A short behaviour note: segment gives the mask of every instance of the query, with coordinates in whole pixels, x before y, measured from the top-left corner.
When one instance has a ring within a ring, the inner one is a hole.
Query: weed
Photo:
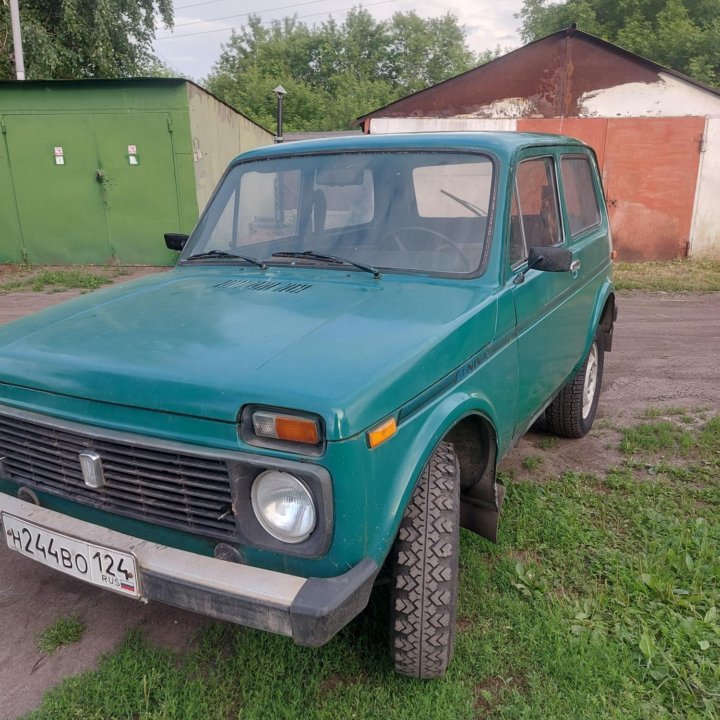
[[[522,464],[525,469],[531,471],[537,469],[543,461],[542,457],[536,456],[529,456],[522,459]]]
[[[46,269],[38,271],[20,272],[16,273],[17,277],[0,285],[0,295],[25,290],[32,290],[38,292],[49,290],[55,292],[71,289],[94,290],[112,281],[107,277],[100,274],[77,268],[71,269]]]
[[[643,452],[651,452],[666,451],[671,453],[678,452],[685,455],[691,450],[695,443],[693,436],[688,429],[682,428],[669,421],[661,421],[653,423],[643,423],[637,426],[624,429],[620,448],[623,453],[632,454]]]
[[[632,489],[634,485],[634,476],[632,470],[626,467],[624,468],[610,468],[607,472],[606,479],[606,483],[608,487],[614,490],[621,490],[628,491]]]
[[[43,652],[50,654],[62,646],[72,644],[79,641],[82,637],[87,627],[78,616],[70,616],[58,619],[54,624],[43,631],[38,638],[38,649]]]
[[[79,269],[72,269],[70,270],[44,270],[37,275],[32,280],[32,290],[38,292],[50,289],[57,291],[72,289],[94,290],[111,281],[107,278],[96,273],[92,273]]]
[[[648,407],[643,414],[643,417],[647,419],[654,419],[662,417],[669,417],[686,414],[686,410],[684,408],[676,407]]]
[[[537,445],[540,449],[547,450],[551,450],[557,448],[559,445],[559,439],[554,436],[548,435],[543,437],[538,441]]]

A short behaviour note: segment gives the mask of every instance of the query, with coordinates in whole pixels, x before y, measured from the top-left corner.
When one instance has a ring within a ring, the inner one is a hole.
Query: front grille
[[[238,537],[233,513],[227,463],[221,459],[200,456],[139,443],[96,437],[71,429],[0,414],[0,457],[5,476],[13,481],[35,489],[116,514],[142,520],[208,537],[233,540]],[[91,489],[84,484],[78,454],[89,449],[95,451],[102,458],[105,486],[99,489]]]

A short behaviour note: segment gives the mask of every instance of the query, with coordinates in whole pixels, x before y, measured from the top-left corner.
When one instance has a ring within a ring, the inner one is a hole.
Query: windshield
[[[241,163],[230,170],[212,200],[182,254],[181,261],[196,261],[243,262],[239,255],[269,264],[326,265],[343,268],[343,260],[374,269],[446,274],[476,274],[480,268],[488,235],[488,217],[493,185],[493,164],[487,155],[433,152],[367,152],[359,153],[302,155]]]

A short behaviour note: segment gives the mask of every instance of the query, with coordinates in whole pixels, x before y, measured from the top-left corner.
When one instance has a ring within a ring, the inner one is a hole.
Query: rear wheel
[[[423,472],[403,518],[392,552],[391,651],[396,671],[404,675],[420,678],[436,678],[444,674],[452,657],[454,646],[458,574],[459,519],[459,472],[457,459],[451,444],[441,443],[435,450]]]
[[[592,426],[598,404],[604,365],[604,347],[602,334],[598,333],[583,364],[567,385],[560,392],[546,410],[545,416],[548,429],[556,435],[578,438],[588,433]]]

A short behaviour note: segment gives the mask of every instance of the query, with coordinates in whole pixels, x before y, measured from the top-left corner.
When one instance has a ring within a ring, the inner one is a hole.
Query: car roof
[[[272,157],[335,152],[452,150],[483,151],[491,153],[503,158],[510,158],[517,150],[529,147],[542,147],[558,145],[584,147],[584,142],[567,136],[539,133],[530,133],[507,131],[479,131],[477,132],[443,132],[361,135],[353,137],[327,138],[282,143],[256,148],[240,155],[233,162]]]

